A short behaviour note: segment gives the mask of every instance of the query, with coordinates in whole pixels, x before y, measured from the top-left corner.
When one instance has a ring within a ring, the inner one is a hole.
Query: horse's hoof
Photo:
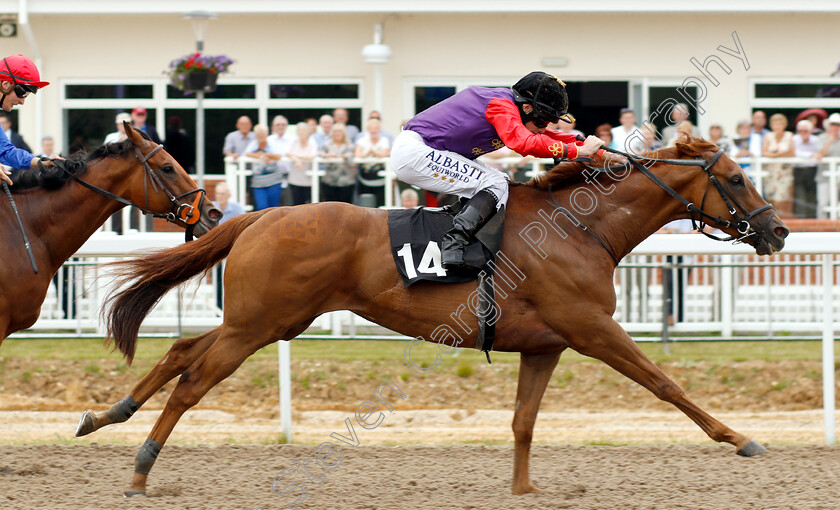
[[[737,454],[744,457],[751,457],[760,455],[766,452],[766,448],[760,444],[753,440],[749,443],[737,451]]]
[[[94,425],[94,412],[88,409],[83,415],[78,425],[77,429],[75,433],[75,437],[80,437],[91,433],[95,430]]]
[[[126,498],[130,498],[137,495],[146,496],[146,491],[144,490],[137,490],[129,489],[124,492],[124,497]]]

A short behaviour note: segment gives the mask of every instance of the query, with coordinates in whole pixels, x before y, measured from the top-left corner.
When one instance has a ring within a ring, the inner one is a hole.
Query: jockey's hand
[[[5,181],[8,185],[12,185],[13,183],[10,177],[11,173],[9,169],[4,166],[0,166],[0,180]]]
[[[589,135],[581,146],[578,146],[578,156],[589,156],[595,154],[600,147],[604,145],[604,141],[597,137],[593,135]]]

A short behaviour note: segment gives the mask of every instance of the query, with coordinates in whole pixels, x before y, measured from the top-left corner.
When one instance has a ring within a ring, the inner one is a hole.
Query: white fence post
[[[290,359],[290,341],[280,340],[278,346],[279,380],[278,379],[279,388],[281,423],[281,429],[285,437],[286,443],[292,443],[292,437],[291,394]]]
[[[823,367],[823,389],[825,432],[825,440],[827,445],[833,445],[835,441],[835,393],[834,374],[835,370],[834,353],[833,299],[832,301],[834,267],[833,266],[834,254],[823,254],[822,267],[823,291],[823,330],[822,345]]]
[[[723,338],[732,337],[733,333],[733,324],[735,305],[734,295],[735,291],[735,287],[733,279],[733,267],[726,267],[726,264],[732,264],[733,260],[733,255],[721,255],[720,260],[723,265],[720,272],[721,278],[720,286],[721,298],[721,334]]]

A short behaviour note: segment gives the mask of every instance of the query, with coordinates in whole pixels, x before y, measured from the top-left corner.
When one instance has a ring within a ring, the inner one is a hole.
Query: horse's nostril
[[[211,208],[208,212],[208,215],[211,220],[217,221],[221,219],[223,215],[223,212],[215,208]]]
[[[789,234],[789,229],[783,226],[778,226],[774,228],[774,234],[781,238],[786,238]]]

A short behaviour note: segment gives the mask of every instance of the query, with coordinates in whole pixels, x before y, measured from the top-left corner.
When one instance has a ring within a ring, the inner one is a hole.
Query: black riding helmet
[[[565,83],[555,76],[539,71],[530,73],[521,79],[511,88],[514,96],[515,101],[520,110],[524,123],[536,118],[551,122],[555,122],[562,118],[568,122],[573,122],[574,118],[567,112],[569,102],[565,87]],[[525,114],[522,108],[522,104],[531,104],[535,110],[530,114]]]

